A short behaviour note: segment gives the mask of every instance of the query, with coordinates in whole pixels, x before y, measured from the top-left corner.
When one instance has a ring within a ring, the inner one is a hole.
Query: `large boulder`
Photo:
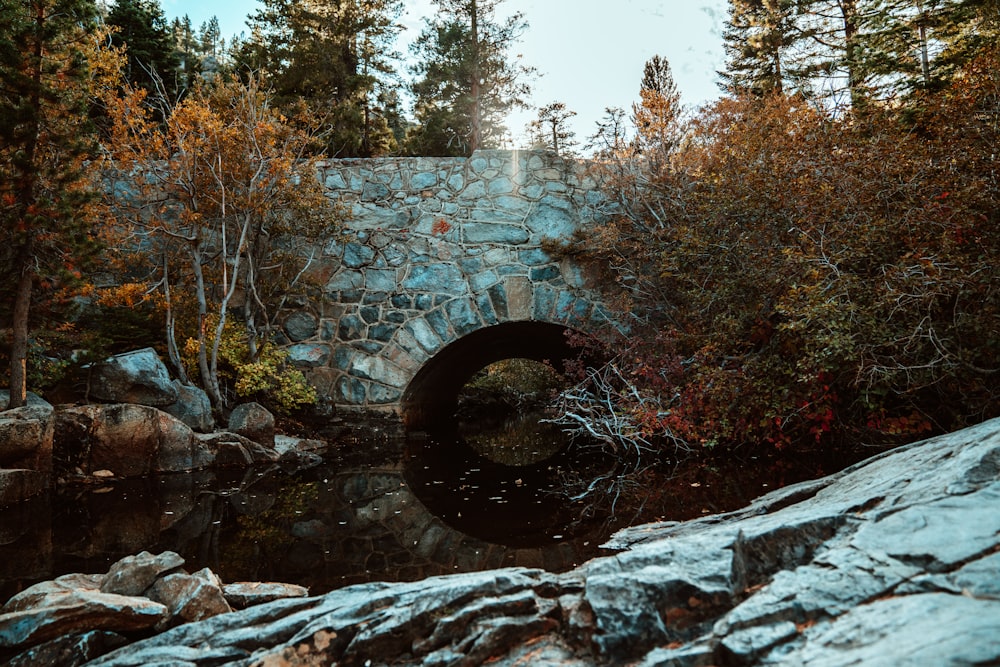
[[[272,413],[256,402],[250,402],[235,406],[229,417],[228,430],[243,436],[266,447],[273,449],[275,444],[275,419]]]
[[[177,389],[172,382],[167,369],[157,353],[151,347],[113,356],[102,362],[93,365],[91,377],[90,396],[100,401],[114,403],[130,403],[158,407],[168,406],[177,402],[179,397]]]
[[[198,621],[232,611],[224,595],[221,580],[207,568],[193,574],[176,573],[160,578],[149,590],[148,597],[167,606],[170,616],[174,623]]]
[[[178,570],[185,562],[181,556],[171,551],[154,554],[144,551],[133,556],[128,556],[113,564],[101,581],[100,586],[101,592],[132,596],[141,595],[149,589],[161,575]]]
[[[120,477],[141,476],[156,472],[188,471],[209,466],[212,462],[211,453],[201,447],[191,428],[172,416],[152,407],[130,404],[72,406],[56,411],[54,455],[58,462],[68,470],[78,468],[86,474],[101,470],[108,470]]]
[[[46,472],[51,471],[52,465],[53,430],[53,406],[33,393],[27,393],[27,405],[14,409],[7,409],[9,404],[9,391],[0,389],[0,468],[21,468]]]
[[[790,486],[760,498],[742,510],[682,523],[667,522],[624,529],[607,545],[620,553],[590,561],[564,574],[517,568],[454,575],[403,583],[369,583],[342,588],[320,597],[285,599],[182,626],[107,654],[91,664],[103,667],[122,667],[146,664],[304,664],[513,665],[517,664],[758,665],[1000,665],[1000,446],[1000,419],[956,433],[892,451],[823,479]]]
[[[178,397],[177,401],[161,409],[182,421],[195,431],[203,433],[211,432],[215,427],[215,423],[210,400],[206,392],[200,388],[192,385],[185,385],[174,379],[173,384],[177,392]]]
[[[152,628],[167,616],[167,607],[145,598],[103,593],[97,588],[97,581],[76,575],[67,575],[54,581],[37,584],[14,596],[0,610],[0,647],[11,647],[34,644],[66,635],[77,634],[98,630],[129,632]]]

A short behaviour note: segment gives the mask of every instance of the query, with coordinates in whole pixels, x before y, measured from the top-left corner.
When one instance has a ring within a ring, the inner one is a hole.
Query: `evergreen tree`
[[[201,74],[202,62],[200,44],[195,34],[189,17],[186,15],[182,18],[175,19],[172,24],[172,30],[178,61],[178,71],[183,89],[190,89]]]
[[[217,58],[220,54],[223,45],[221,38],[221,29],[217,17],[213,16],[209,21],[203,23],[199,30],[199,40],[202,54],[210,55]]]
[[[798,21],[798,2],[794,0],[729,0],[729,16],[723,32],[724,46],[727,55],[726,68],[720,74],[723,89],[731,94],[750,94],[759,96],[803,86],[811,66],[796,53],[808,31]]]
[[[385,153],[393,147],[393,138],[383,111],[378,102],[380,94],[394,74],[395,53],[391,48],[399,29],[396,20],[402,10],[402,0],[325,0],[305,3],[292,0],[263,0],[264,7],[250,19],[252,37],[240,47],[236,56],[242,71],[260,71],[274,90],[276,102],[289,110],[301,103],[325,129],[325,148],[330,154],[342,156],[371,156]]]
[[[27,362],[33,297],[44,287],[72,277],[92,250],[98,227],[87,163],[95,154],[95,134],[88,120],[92,76],[88,66],[88,51],[94,52],[94,38],[86,32],[95,25],[96,9],[91,0],[32,0],[0,3],[0,260],[6,283],[14,286],[14,294],[3,302],[1,329],[12,331],[9,351],[11,407],[24,405],[27,385]]]
[[[962,67],[1000,41],[1000,0],[916,0],[923,8],[924,22],[927,26],[925,40],[939,44],[940,48],[933,58],[929,58],[924,85],[933,89],[941,88],[949,82]]]
[[[807,56],[810,69],[820,74],[824,77],[821,94],[839,105],[844,94],[848,95],[850,104],[856,109],[871,97],[871,69],[865,65],[865,53],[864,44],[868,38],[867,28],[878,13],[878,0],[808,0],[801,4],[800,22],[807,27],[812,47]]]
[[[646,155],[649,160],[658,164],[665,163],[670,154],[674,152],[680,142],[682,109],[678,90],[668,61],[655,54],[651,59],[646,62],[640,87],[640,103],[633,105],[633,122],[637,131],[638,148]]]
[[[511,108],[527,106],[523,100],[530,90],[524,80],[533,70],[509,58],[509,48],[520,36],[527,25],[522,14],[516,13],[502,21],[495,18],[496,9],[504,0],[435,0],[438,11],[433,19],[428,19],[412,50],[417,61],[410,70],[416,78],[411,88],[415,100],[414,109],[418,125],[408,138],[408,150],[412,153],[428,155],[467,155],[478,149],[498,146],[506,130],[503,123]]]
[[[953,74],[986,46],[995,43],[1000,34],[1000,3],[995,0],[814,0],[803,4],[804,19],[812,29],[812,40],[818,51],[812,56],[818,68],[826,77],[828,91],[836,95],[841,90],[848,92],[852,106],[858,108],[917,90],[942,88]]]
[[[112,43],[116,46],[125,46],[127,59],[124,76],[128,82],[146,89],[153,98],[164,95],[173,100],[184,90],[184,78],[180,70],[180,62],[171,29],[157,0],[116,0],[106,19],[107,24],[119,28],[112,35]]]
[[[217,17],[213,16],[209,21],[203,22],[198,31],[197,35],[200,66],[200,73],[203,79],[211,80],[222,70],[225,59],[226,43],[221,36],[221,31]]]
[[[625,110],[619,107],[606,107],[604,116],[596,122],[595,134],[589,136],[585,149],[593,151],[594,159],[606,161],[623,161],[633,153],[634,143],[629,137],[627,130],[627,120]]]
[[[578,114],[573,111],[569,110],[563,102],[553,102],[539,109],[537,118],[529,124],[529,135],[531,139],[531,148],[549,150],[559,155],[574,155],[574,148],[579,143],[575,141],[575,132],[567,126],[567,121]]]

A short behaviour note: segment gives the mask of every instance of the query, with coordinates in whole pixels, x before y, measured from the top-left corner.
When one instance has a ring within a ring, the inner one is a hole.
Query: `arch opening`
[[[566,362],[579,356],[580,350],[570,344],[567,334],[571,330],[565,326],[542,322],[530,321],[500,324],[477,330],[450,344],[440,351],[421,368],[406,387],[401,403],[401,411],[405,427],[411,431],[428,430],[453,420],[458,407],[458,397],[463,388],[474,375],[482,369],[498,361],[518,358],[549,362],[559,373],[563,371]]]
[[[530,465],[551,458],[566,446],[568,439],[561,428],[544,420],[551,415],[549,410],[553,396],[567,387],[568,379],[546,363],[518,357],[495,362],[477,372],[463,388],[459,396],[457,427],[459,437],[477,453],[494,462],[514,466]]]

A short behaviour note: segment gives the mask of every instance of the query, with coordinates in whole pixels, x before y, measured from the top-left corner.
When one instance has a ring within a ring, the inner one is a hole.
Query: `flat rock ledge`
[[[12,667],[40,665],[79,665],[141,637],[186,623],[205,619],[274,600],[307,596],[305,587],[287,584],[248,582],[224,584],[208,567],[190,574],[183,569],[184,559],[176,553],[168,551],[155,555],[145,551],[119,560],[104,574],[70,574],[31,586],[12,597],[0,609],[0,661]]]
[[[106,653],[86,664],[103,666],[316,665],[618,665],[697,667],[712,665],[985,665],[1000,661],[1000,419],[885,453],[834,475],[782,489],[762,497],[742,510],[688,522],[645,525],[620,532],[607,546],[621,551],[561,574],[529,569],[508,569],[434,578],[412,583],[374,583],[347,587],[319,597],[283,599],[181,625]],[[79,644],[104,641],[95,630],[70,637]]]

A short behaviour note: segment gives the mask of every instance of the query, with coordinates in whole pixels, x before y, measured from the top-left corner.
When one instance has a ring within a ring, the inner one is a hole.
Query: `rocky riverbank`
[[[10,654],[48,650],[57,641],[62,646],[101,646],[60,664],[115,666],[385,664],[423,665],[536,664],[605,665],[967,665],[1000,663],[1000,420],[888,452],[829,477],[780,489],[740,510],[687,522],[644,525],[618,533],[607,547],[619,551],[562,574],[519,568],[431,578],[412,583],[373,583],[347,587],[322,596],[286,598],[177,625],[162,616],[143,631],[97,629],[68,632],[54,639],[35,634],[15,616],[46,605],[46,596],[29,596],[0,610],[0,642]]]
[[[115,356],[92,367],[93,387],[85,399],[100,401],[54,405],[29,392],[27,406],[8,410],[9,391],[0,389],[0,508],[42,493],[56,481],[141,477],[146,475],[218,468],[246,468],[252,465],[282,462],[314,463],[318,458],[314,452],[328,446],[322,441],[276,435],[275,416],[254,401],[234,406],[225,425],[217,425],[206,393],[199,389],[173,380],[155,351],[149,348]]]

